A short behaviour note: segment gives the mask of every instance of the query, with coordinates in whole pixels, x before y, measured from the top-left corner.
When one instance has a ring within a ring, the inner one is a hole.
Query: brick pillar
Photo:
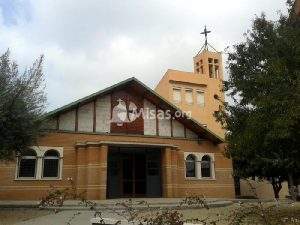
[[[173,197],[173,191],[172,172],[172,151],[170,147],[167,147],[162,150],[162,191],[163,197],[168,198]]]
[[[87,199],[95,200],[100,198],[100,192],[99,188],[100,182],[100,151],[99,146],[93,145],[88,145],[86,149],[86,155],[87,159],[86,168],[87,173],[86,174],[87,186],[86,195]]]
[[[99,181],[100,187],[100,195],[99,199],[106,199],[107,181],[107,164],[108,150],[108,146],[106,145],[101,145],[100,150],[100,183]]]
[[[184,193],[183,193],[181,188],[183,184],[185,176],[185,167],[184,152],[180,149],[179,149],[175,152],[177,152],[177,197],[184,196]]]
[[[172,197],[178,197],[178,166],[177,164],[178,160],[178,154],[176,150],[172,150],[171,153],[171,162],[172,184],[172,189],[173,193]]]
[[[87,175],[86,165],[87,163],[86,150],[85,146],[77,146],[76,151],[76,162],[77,172],[75,180],[76,186],[77,194],[83,194],[84,192],[84,196],[82,197],[86,197],[86,191],[87,179],[86,173]]]

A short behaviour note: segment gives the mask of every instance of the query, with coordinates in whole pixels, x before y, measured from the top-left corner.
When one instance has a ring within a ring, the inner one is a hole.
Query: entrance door
[[[118,148],[114,147],[109,149],[108,156],[108,163],[107,190],[107,198],[130,197],[161,197],[161,182],[160,159],[160,149],[127,148]]]
[[[142,197],[146,196],[146,170],[145,166],[146,162],[146,155],[144,151],[134,151],[136,152],[126,153],[122,154],[122,188],[123,196],[126,197]]]
[[[150,151],[150,149],[147,153],[146,158],[147,156],[147,160],[146,166],[148,167],[146,168],[147,174],[147,195],[150,197],[161,197],[162,193],[161,192],[161,168],[160,151]]]

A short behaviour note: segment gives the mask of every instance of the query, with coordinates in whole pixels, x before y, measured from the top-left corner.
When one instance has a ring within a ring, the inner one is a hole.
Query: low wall
[[[252,192],[251,186],[255,188],[255,191],[258,198],[263,199],[272,199],[274,198],[274,194],[273,189],[271,183],[265,180],[260,181],[258,180],[247,179],[247,180],[242,179],[241,178],[240,183],[241,196],[255,196],[255,193]],[[288,184],[287,182],[283,182],[282,184],[282,188],[279,194],[280,199],[281,198],[285,198],[288,194],[289,196]],[[252,185],[249,185],[249,181],[250,183]]]

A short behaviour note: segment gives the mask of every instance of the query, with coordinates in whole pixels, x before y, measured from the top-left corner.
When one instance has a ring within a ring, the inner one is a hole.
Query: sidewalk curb
[[[0,204],[0,209],[36,209],[47,210],[51,209],[70,210],[90,210],[90,208],[89,207],[81,206],[77,204],[69,205],[67,204],[61,207],[45,207],[41,208],[36,204]],[[136,205],[135,208],[143,210],[144,209],[148,209],[148,208],[156,210],[161,209],[176,209],[180,210],[195,209],[202,208],[198,206],[188,206],[178,207],[179,203],[163,204],[164,203],[159,204],[155,203],[157,204],[149,204],[149,207],[146,206]],[[99,203],[99,205],[95,207],[95,209],[100,210],[106,211],[107,210],[124,210],[124,207],[118,206],[115,205],[117,204],[103,204]],[[232,201],[216,201],[214,202],[210,202],[209,201],[208,206],[213,208],[216,207],[223,207],[228,206],[234,204],[234,202]]]

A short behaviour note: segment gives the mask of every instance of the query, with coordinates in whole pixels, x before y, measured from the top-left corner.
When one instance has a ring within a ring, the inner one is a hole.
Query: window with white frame
[[[59,154],[56,150],[49,150],[44,154],[43,161],[43,178],[58,178],[59,176],[60,162],[59,164],[60,159]]]
[[[192,178],[190,177],[196,177],[196,159],[195,155],[191,154],[189,154],[186,158],[186,163],[185,161],[186,167],[186,177]]]
[[[34,179],[36,177],[37,159],[37,155],[35,151],[30,149],[26,150],[27,151],[22,152],[20,156],[18,156],[18,168],[17,177],[20,178],[30,178]]]
[[[185,171],[185,176],[186,178],[205,179],[215,179],[214,157],[214,153],[208,153],[190,152],[186,152],[184,153],[185,159],[185,166],[186,164]]]
[[[198,105],[202,107],[203,107],[205,102],[204,101],[204,92],[199,90],[197,90],[196,95],[196,100]]]
[[[186,89],[185,92],[185,101],[189,104],[193,104],[193,90],[191,89]]]
[[[211,159],[209,155],[204,155],[201,160],[201,176],[205,178],[209,178],[212,177],[211,170]]]
[[[16,179],[32,179],[36,180],[45,179],[60,179],[62,175],[62,169],[63,161],[62,163],[63,151],[63,147],[54,147],[38,146],[40,147],[32,146],[29,150],[25,151],[17,157]]]
[[[176,103],[180,103],[181,101],[181,89],[179,88],[173,88],[173,101]]]

